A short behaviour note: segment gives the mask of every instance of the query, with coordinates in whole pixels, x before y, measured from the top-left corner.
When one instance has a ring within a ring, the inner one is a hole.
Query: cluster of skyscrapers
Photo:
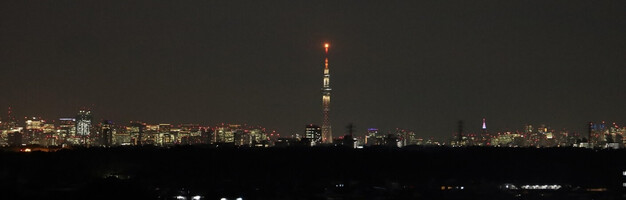
[[[526,124],[522,131],[492,133],[487,131],[486,120],[482,120],[481,133],[464,133],[462,121],[459,121],[458,132],[450,139],[446,141],[437,141],[432,138],[426,139],[417,137],[414,131],[402,129],[384,132],[374,128],[369,128],[363,137],[357,137],[353,135],[352,124],[345,136],[333,137],[330,116],[330,96],[332,90],[330,86],[329,51],[330,43],[324,43],[324,61],[322,85],[322,115],[321,126],[310,124],[306,126],[304,132],[282,137],[276,132],[266,132],[266,128],[235,124],[221,124],[214,126],[203,126],[196,124],[151,124],[133,121],[125,125],[116,124],[110,120],[94,121],[91,111],[87,109],[80,110],[75,117],[60,118],[56,121],[47,121],[37,117],[27,117],[22,121],[16,120],[10,107],[6,118],[0,122],[0,146],[22,146],[29,145],[52,146],[105,146],[142,145],[160,146],[206,144],[229,146],[263,147],[278,146],[300,146],[339,145],[356,148],[367,146],[380,146],[401,147],[413,145],[485,146],[508,147],[576,147],[599,148],[624,148],[626,127],[619,127],[616,123],[608,124],[604,122],[598,123],[589,123],[588,133],[584,134],[576,133],[564,130],[557,131],[543,124],[538,127]]]
[[[55,146],[61,147],[68,146],[105,146],[141,145],[160,146],[204,144],[267,147],[272,145],[271,141],[275,141],[281,135],[274,132],[267,133],[265,128],[252,126],[231,124],[221,124],[213,126],[201,126],[197,124],[181,124],[177,125],[167,124],[151,124],[133,121],[127,124],[121,125],[109,120],[94,121],[91,110],[80,110],[76,116],[49,121],[36,117],[28,117],[23,120],[15,120],[9,108],[9,116],[4,120],[0,121],[0,146],[18,146],[37,145],[46,147]]]
[[[600,123],[589,122],[587,133],[579,133],[566,130],[565,129],[559,130],[554,129],[544,124],[535,127],[530,124],[524,125],[523,130],[500,132],[491,133],[483,126],[481,133],[475,133],[463,134],[461,130],[448,142],[455,146],[486,146],[509,147],[574,147],[597,148],[623,148],[626,141],[624,137],[626,133],[626,127],[621,127],[615,123],[608,124],[603,121]]]
[[[19,146],[29,144],[33,144],[45,146],[54,146],[62,143],[72,145],[83,145],[92,143],[94,139],[93,134],[92,118],[91,111],[87,110],[80,110],[76,116],[71,118],[61,118],[57,121],[47,121],[38,117],[25,117],[23,121],[18,121],[12,113],[11,107],[9,107],[7,116],[4,120],[0,121],[0,145],[5,146]],[[103,139],[111,139],[109,137]],[[60,143],[59,139],[63,140]]]

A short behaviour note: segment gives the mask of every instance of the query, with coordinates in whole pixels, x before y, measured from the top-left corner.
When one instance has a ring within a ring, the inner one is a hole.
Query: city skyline
[[[40,121],[41,128],[48,124],[53,126],[51,128],[59,128],[63,125],[65,121],[72,121],[77,124],[76,129],[77,135],[89,135],[88,130],[101,126],[103,121],[112,126],[120,128],[124,128],[138,123],[146,125],[169,125],[173,127],[192,125],[204,128],[212,128],[231,125],[249,127],[262,128],[264,132],[277,134],[276,139],[281,133],[283,138],[307,138],[309,126],[318,126],[314,123],[302,125],[300,130],[289,132],[284,132],[278,131],[272,127],[266,127],[261,124],[249,124],[245,122],[237,121],[225,122],[227,121],[194,123],[190,122],[152,121],[147,121],[139,119],[128,121],[120,121],[108,118],[94,118],[91,109],[84,108],[78,109],[78,114],[73,117],[63,116],[58,116],[55,118],[44,118],[40,116],[32,116],[16,117],[13,109],[9,106],[6,116],[0,116],[0,127],[8,131],[12,128],[19,128],[19,133],[23,128],[27,128],[32,121]],[[486,118],[483,118],[479,125],[475,123],[465,127],[462,120],[457,122],[456,131],[440,137],[432,136],[422,136],[416,133],[415,137],[421,139],[433,139],[443,145],[451,145],[450,142],[454,142],[459,134],[460,130],[462,136],[513,134],[535,132],[566,133],[576,135],[579,139],[586,138],[589,133],[590,129],[597,130],[608,130],[612,127],[616,130],[626,129],[625,125],[616,122],[607,120],[585,122],[586,131],[578,132],[568,127],[555,127],[548,123],[542,123],[534,124],[522,123],[512,129],[503,129],[495,130],[487,128]],[[369,127],[364,130],[355,131],[355,137],[362,139],[369,134],[372,129],[385,135],[390,134],[397,134],[404,132],[419,133],[419,130],[409,129],[402,127],[397,127],[389,129],[374,127]],[[349,134],[346,127],[346,133],[333,136],[332,139],[340,139]],[[354,130],[354,124],[347,124]],[[321,130],[320,133],[320,143],[327,143],[321,141]]]
[[[626,197],[626,94],[626,0],[481,1],[453,0],[440,1],[234,0],[156,1],[152,0],[48,1],[0,0],[0,177],[1,199],[133,199],[184,200],[399,199],[617,199]]]
[[[225,122],[259,124],[287,133],[301,132],[306,124],[319,124],[319,78],[323,55],[319,45],[326,41],[333,45],[333,100],[331,117],[336,136],[345,134],[344,126],[353,121],[359,134],[370,128],[389,130],[399,127],[414,130],[422,137],[444,138],[456,132],[456,121],[463,120],[467,128],[479,131],[482,118],[487,118],[489,130],[514,130],[525,124],[545,124],[584,133],[587,121],[624,123],[626,94],[620,91],[626,83],[624,66],[626,49],[624,3],[617,0],[592,4],[576,1],[565,4],[538,2],[493,2],[487,6],[458,1],[429,3],[422,2],[377,4],[370,2],[353,5],[345,2],[297,3],[274,6],[256,2],[243,5],[224,2],[196,2],[188,4],[153,3],[151,9],[114,2],[32,5],[25,2],[3,2],[0,7],[3,28],[0,32],[0,68],[2,91],[0,108],[12,106],[18,116],[41,116],[48,119],[75,115],[76,107],[87,106],[98,112],[95,117],[123,122],[134,120],[177,123],[200,123]]]

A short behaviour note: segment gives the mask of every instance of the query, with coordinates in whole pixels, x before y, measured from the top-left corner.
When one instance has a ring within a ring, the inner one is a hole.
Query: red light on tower
[[[325,61],[325,69],[328,69],[328,58],[326,58]]]
[[[325,51],[327,53],[328,53],[329,45],[329,43],[324,43]]]

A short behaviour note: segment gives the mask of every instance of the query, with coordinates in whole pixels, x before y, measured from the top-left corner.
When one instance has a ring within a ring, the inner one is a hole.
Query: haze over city
[[[589,121],[625,124],[626,78],[626,36],[626,4],[622,1],[527,1],[523,2],[491,1],[480,3],[464,1],[410,2],[345,1],[335,2],[283,1],[279,3],[252,2],[191,2],[187,3],[142,1],[62,2],[52,1],[36,4],[19,1],[2,1],[0,5],[0,62],[1,108],[12,106],[17,116],[39,116],[49,119],[75,115],[80,107],[90,107],[96,119],[110,119],[120,123],[136,120],[158,123],[200,123],[209,125],[223,122],[257,124],[288,134],[302,132],[307,123],[321,124],[321,88],[324,53],[322,43],[331,42],[330,59],[333,94],[330,115],[336,136],[345,134],[344,126],[354,122],[359,135],[372,126],[386,131],[398,128],[412,129],[420,137],[446,138],[456,131],[456,121],[464,120],[468,131],[479,131],[482,118],[487,118],[489,129],[499,131],[523,129],[524,124],[546,124],[553,128],[584,132]]]

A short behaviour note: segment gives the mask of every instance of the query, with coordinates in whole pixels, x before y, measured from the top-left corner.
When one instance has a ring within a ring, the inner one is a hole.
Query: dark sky
[[[41,116],[48,119],[74,115],[81,106],[90,106],[97,119],[111,119],[123,124],[130,119],[157,123],[199,123],[209,125],[224,122],[257,124],[284,133],[302,132],[305,124],[321,122],[321,95],[323,60],[322,41],[331,41],[331,83],[332,89],[331,118],[335,136],[343,134],[348,123],[353,121],[359,133],[373,126],[387,131],[397,127],[415,130],[419,136],[446,137],[454,132],[457,120],[464,120],[468,131],[478,131],[482,117],[487,117],[489,130],[517,130],[527,123],[538,125],[543,123],[555,128],[583,131],[586,122],[605,120],[626,126],[626,1],[501,1],[296,1],[0,1],[0,109],[12,105],[17,116]]]

